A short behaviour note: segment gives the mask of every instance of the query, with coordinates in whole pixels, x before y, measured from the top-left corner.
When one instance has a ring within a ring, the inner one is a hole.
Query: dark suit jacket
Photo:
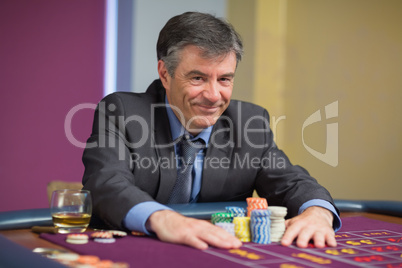
[[[165,91],[160,81],[156,79],[144,93],[134,93],[120,92],[109,95],[100,102],[96,110],[92,132],[83,155],[85,170],[83,181],[84,188],[91,191],[93,199],[93,214],[102,219],[108,226],[123,228],[122,221],[127,213],[134,205],[146,201],[156,201],[166,205],[175,182],[177,173],[174,149],[169,123],[165,106]],[[269,126],[269,115],[265,109],[249,103],[232,100],[228,108],[213,127],[210,142],[205,155],[201,189],[198,202],[211,202],[244,200],[252,195],[254,188],[261,197],[265,197],[270,205],[286,206],[290,217],[296,215],[301,205],[310,199],[322,199],[334,204],[330,194],[311,177],[308,172],[299,166],[292,165],[287,157],[275,144]]]

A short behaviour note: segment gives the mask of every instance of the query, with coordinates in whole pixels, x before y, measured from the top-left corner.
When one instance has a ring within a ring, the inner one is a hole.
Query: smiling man
[[[93,216],[112,228],[118,228],[144,232],[167,242],[184,244],[205,250],[209,245],[222,248],[238,248],[242,243],[235,237],[208,222],[185,217],[171,210],[163,204],[178,203],[212,202],[244,200],[252,195],[254,190],[271,205],[287,206],[289,218],[286,222],[286,231],[281,242],[286,246],[296,240],[298,247],[306,247],[311,239],[317,247],[336,246],[334,231],[340,227],[340,219],[330,194],[304,169],[291,163],[287,157],[275,144],[270,130],[268,112],[259,106],[231,99],[236,68],[242,57],[243,50],[240,38],[230,24],[209,14],[190,12],[171,18],[160,33],[157,45],[159,79],[154,81],[144,93],[114,93],[104,98],[99,104],[95,114],[93,129],[83,156],[85,171],[83,179],[84,188],[91,191],[94,205]]]
[[[158,65],[158,72],[167,96],[168,103],[175,107],[174,111],[177,118],[181,119],[181,123],[189,133],[196,135],[204,129],[215,124],[215,123],[229,105],[233,87],[233,83],[236,66],[236,54],[233,52],[210,59],[202,57],[202,50],[196,46],[192,45],[187,45],[180,53],[180,63],[177,67],[174,74],[169,74],[163,60],[159,60]]]

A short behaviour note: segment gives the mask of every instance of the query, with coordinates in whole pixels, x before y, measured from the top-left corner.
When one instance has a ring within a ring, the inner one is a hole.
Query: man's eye
[[[224,83],[228,82],[232,82],[230,81],[233,79],[224,77],[219,80],[222,82],[226,82]]]
[[[203,83],[205,79],[203,77],[199,76],[194,76],[196,77],[192,77],[193,84],[194,83],[200,84]]]

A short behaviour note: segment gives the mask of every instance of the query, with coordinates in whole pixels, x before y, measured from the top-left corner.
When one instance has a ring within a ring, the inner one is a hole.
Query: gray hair
[[[225,21],[209,14],[194,12],[187,12],[174,17],[169,20],[160,32],[157,44],[157,59],[164,61],[165,65],[170,76],[174,77],[174,73],[180,61],[180,53],[185,46],[190,45],[195,45],[203,51],[202,57],[211,58],[234,52],[236,55],[237,64],[241,59],[243,54],[243,47],[240,35],[234,29],[232,25]]]

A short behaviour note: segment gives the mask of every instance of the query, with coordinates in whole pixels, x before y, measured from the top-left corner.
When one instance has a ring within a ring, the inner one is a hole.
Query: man
[[[238,248],[242,243],[224,230],[204,221],[185,217],[171,210],[162,204],[175,203],[211,202],[243,200],[252,195],[254,189],[272,205],[287,206],[289,218],[286,222],[287,229],[281,243],[288,246],[297,238],[297,245],[304,248],[312,238],[317,247],[336,246],[333,230],[340,227],[340,220],[330,194],[321,186],[301,167],[292,165],[286,156],[275,144],[269,126],[269,116],[266,110],[253,104],[231,100],[235,71],[243,52],[242,43],[237,33],[229,24],[208,14],[190,12],[171,18],[160,32],[157,46],[159,79],[153,82],[145,93],[113,93],[100,102],[95,114],[93,129],[83,156],[85,171],[83,179],[84,188],[92,192],[94,207],[94,217],[99,218],[110,227],[139,231],[154,234],[163,241],[185,244],[200,249],[206,249],[209,245],[222,248]],[[197,148],[192,154],[197,158],[187,162],[185,144],[192,144]],[[190,170],[190,179],[184,179],[186,170]]]

